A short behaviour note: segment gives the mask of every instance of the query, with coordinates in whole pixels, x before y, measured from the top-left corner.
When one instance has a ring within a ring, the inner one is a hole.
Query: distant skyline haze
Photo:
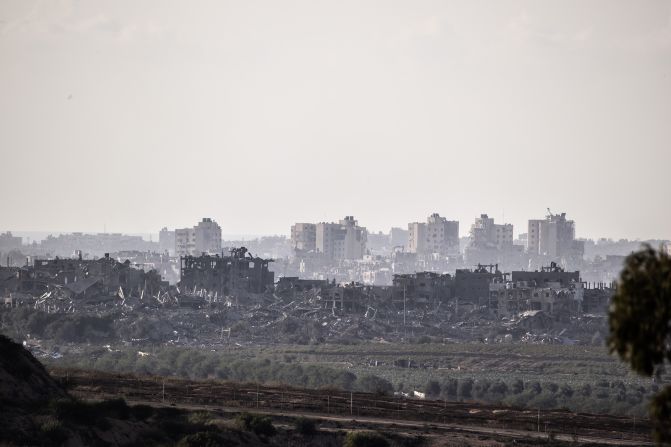
[[[402,227],[436,213],[459,222],[462,236],[481,213],[515,225],[515,236],[526,231],[527,220],[545,217],[548,208],[575,221],[578,238],[671,239],[670,173],[671,161],[671,1],[573,0],[550,2],[524,1],[243,1],[164,2],[160,1],[4,1],[0,5],[0,170],[1,189],[0,230],[24,231],[158,233],[161,227],[188,227],[205,217],[215,218],[225,234],[288,234],[294,222],[336,221],[350,214],[371,231]]]

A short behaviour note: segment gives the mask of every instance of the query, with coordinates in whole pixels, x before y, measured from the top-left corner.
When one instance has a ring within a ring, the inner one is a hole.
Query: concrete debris
[[[461,269],[452,274],[429,272],[394,275],[391,285],[381,286],[351,282],[339,283],[334,279],[301,279],[297,277],[280,277],[276,284],[269,266],[272,260],[253,256],[242,247],[231,249],[229,255],[184,256],[180,260],[181,281],[174,285],[162,280],[158,272],[107,256],[97,259],[70,258],[34,261],[32,265],[21,267],[0,267],[0,296],[5,307],[28,307],[51,314],[111,316],[119,340],[132,344],[149,340],[178,345],[202,345],[264,343],[355,343],[362,340],[373,340],[381,343],[395,341],[436,342],[468,341],[490,343],[590,343],[600,339],[596,334],[605,333],[605,313],[596,311],[610,299],[614,289],[580,282],[579,272],[566,272],[555,264],[536,272],[501,273],[497,265],[479,265],[473,270]]]

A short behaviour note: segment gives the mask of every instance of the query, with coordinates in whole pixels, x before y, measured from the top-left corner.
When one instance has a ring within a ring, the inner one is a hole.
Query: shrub
[[[542,390],[540,383],[536,381],[532,382],[527,384],[527,391],[528,389],[530,393],[536,394],[540,394]]]
[[[392,384],[388,381],[384,379],[374,375],[366,375],[357,379],[355,383],[355,388],[360,391],[378,394],[385,395],[392,393],[394,389]]]
[[[177,444],[178,447],[218,447],[226,444],[226,439],[219,433],[212,431],[207,431],[205,432],[200,432],[186,436],[180,440]]]
[[[136,405],[130,408],[131,413],[134,418],[141,421],[144,421],[151,417],[154,413],[154,408],[148,405],[139,404],[141,405]]]
[[[94,411],[98,413],[100,416],[104,416],[119,419],[125,420],[129,418],[130,413],[130,409],[129,407],[123,398],[116,398],[118,399],[113,399],[91,404],[95,409]]]
[[[61,422],[53,418],[48,418],[40,427],[41,430],[48,442],[54,445],[60,445],[64,444],[69,437],[67,433],[62,426]]]
[[[303,417],[300,417],[295,420],[295,428],[298,433],[302,435],[308,436],[313,435],[317,432],[316,424],[314,420]]]
[[[183,420],[177,419],[169,420],[162,420],[159,422],[158,427],[162,432],[168,436],[173,439],[180,439],[178,438],[191,434],[199,430],[191,424]]]
[[[93,425],[98,417],[95,411],[91,411],[93,410],[91,405],[85,402],[74,400],[63,399],[50,402],[50,409],[52,414],[62,421],[66,421],[84,425]]]
[[[452,397],[456,398],[457,396],[458,384],[458,380],[456,379],[450,379],[442,384],[442,391],[446,398],[447,397]]]
[[[431,397],[435,397],[439,396],[441,391],[441,387],[439,382],[434,380],[430,380],[427,384],[425,388],[425,393],[429,396]]]
[[[188,417],[188,421],[193,424],[198,425],[207,425],[212,421],[212,417],[210,413],[205,411],[196,411],[198,412],[191,413]]]
[[[346,436],[343,447],[388,447],[389,443],[383,436],[376,432],[349,432]]]
[[[574,392],[571,386],[564,384],[561,388],[561,394],[564,396],[569,398],[572,397]]]
[[[459,390],[458,388],[460,398],[472,398],[473,380],[471,379],[467,379],[459,382]]]
[[[127,420],[130,414],[130,409],[124,399],[120,398],[99,402],[87,402],[76,400],[67,400],[67,399],[52,401],[50,404],[50,412],[60,420],[67,421],[83,425],[89,425],[98,424],[102,429],[108,425],[102,420],[107,417]]]
[[[272,420],[267,416],[245,413],[241,413],[236,417],[235,422],[238,427],[243,430],[250,431],[260,436],[272,436],[276,434],[276,430],[272,423]]]

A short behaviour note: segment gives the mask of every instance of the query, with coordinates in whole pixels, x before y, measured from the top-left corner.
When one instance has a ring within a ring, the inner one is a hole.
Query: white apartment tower
[[[217,254],[221,252],[221,228],[212,218],[203,218],[195,227],[191,228],[175,229],[175,252],[177,256],[197,256],[203,253],[213,254]]]
[[[471,246],[482,248],[494,248],[501,249],[508,246],[512,246],[513,242],[513,224],[494,224],[494,218],[489,218],[487,214],[481,214],[475,221],[470,230]]]
[[[582,257],[584,250],[583,242],[575,240],[575,225],[574,221],[566,219],[566,213],[556,214],[549,212],[545,219],[533,219],[528,221],[527,253],[534,255],[548,256],[554,258]]]
[[[196,254],[206,253],[211,254],[217,254],[221,252],[221,243],[222,237],[221,228],[212,218],[204,218],[194,227],[195,237],[195,246]]]
[[[366,227],[360,227],[353,216],[347,216],[338,223],[327,223],[323,222],[316,224],[315,233],[315,241],[316,251],[322,253],[327,257],[331,259],[361,259],[366,252],[367,232]]]
[[[428,254],[437,253],[443,256],[455,255],[459,253],[459,221],[450,221],[436,213],[428,217],[426,222],[414,222],[408,224],[408,242],[407,246],[409,253]]]
[[[193,255],[196,253],[195,246],[195,233],[194,228],[184,228],[180,229],[175,229],[175,252],[176,256],[182,256]]]

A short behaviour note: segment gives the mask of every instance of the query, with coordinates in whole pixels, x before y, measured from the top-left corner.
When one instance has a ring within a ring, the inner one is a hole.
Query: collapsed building
[[[68,258],[40,259],[34,260],[32,265],[11,269],[4,268],[0,273],[1,286],[0,290],[11,305],[15,302],[43,304],[49,299],[58,300],[53,304],[72,305],[76,303],[95,304],[120,298],[133,297],[141,298],[156,295],[168,285],[155,270],[146,272],[131,265],[130,261],[120,262],[105,254],[103,258],[90,260],[79,258]]]
[[[366,312],[370,309],[374,310],[378,303],[388,303],[391,296],[391,288],[382,286],[369,286],[358,283],[347,283],[345,284],[339,284],[323,290],[321,295],[323,307],[329,309],[337,310],[341,313],[354,312]]]
[[[609,298],[607,293],[601,293],[588,287],[582,282],[578,271],[568,272],[553,264],[538,271],[515,271],[511,273],[502,273],[496,264],[484,265],[480,264],[474,269],[457,269],[454,275],[432,272],[421,272],[394,275],[391,286],[366,285],[355,282],[336,284],[336,281],[303,279],[297,277],[283,278],[277,283],[276,292],[281,297],[295,299],[305,291],[310,291],[310,296],[319,298],[326,306],[347,312],[365,311],[370,306],[385,305],[396,310],[416,308],[436,309],[442,306],[451,306],[456,315],[484,308],[493,316],[506,317],[529,311],[542,311],[558,320],[581,314],[589,309],[598,313],[602,313]]]
[[[67,259],[38,260],[21,268],[0,268],[0,296],[9,298],[12,306],[25,305],[49,312],[88,312],[99,315],[109,311],[124,318],[131,327],[143,319],[161,321],[161,338],[171,343],[195,343],[198,339],[221,343],[225,336],[246,340],[286,341],[306,343],[310,341],[369,339],[399,340],[427,336],[437,340],[517,340],[534,343],[582,341],[589,342],[597,331],[603,332],[606,305],[612,295],[613,285],[581,283],[580,273],[565,271],[554,264],[536,271],[501,272],[498,265],[478,265],[472,269],[458,269],[452,274],[429,271],[394,275],[391,285],[373,285],[331,278],[319,279],[283,276],[274,284],[274,273],[268,269],[272,260],[251,255],[245,247],[230,249],[230,255],[185,256],[179,259],[181,279],[177,286],[170,286],[154,271],[144,272],[138,265],[148,268],[160,264],[149,255],[133,254],[139,265],[106,256],[97,260]]]
[[[301,279],[298,277],[280,277],[275,286],[275,291],[277,295],[286,296],[291,296],[295,297],[297,292],[298,293],[310,290],[319,290],[328,288],[331,284],[328,280],[312,279]],[[335,279],[331,285],[335,286]]]

